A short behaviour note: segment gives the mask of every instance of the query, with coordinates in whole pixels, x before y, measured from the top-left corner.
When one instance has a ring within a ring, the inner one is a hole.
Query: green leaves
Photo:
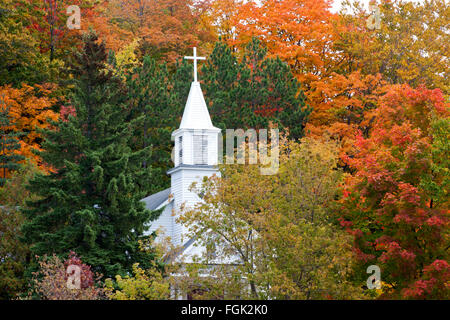
[[[431,166],[432,174],[431,176],[422,180],[423,188],[428,190],[433,201],[432,207],[437,208],[444,208],[449,205],[450,172],[450,160],[448,156],[450,153],[450,118],[437,118],[431,125],[431,132],[433,139],[431,150],[433,161]]]
[[[20,162],[25,159],[25,157],[16,153],[17,151],[21,149],[18,138],[23,134],[12,131],[13,124],[9,113],[10,109],[3,100],[3,97],[0,96],[0,186],[3,186],[7,180],[8,176],[14,171],[20,169]]]

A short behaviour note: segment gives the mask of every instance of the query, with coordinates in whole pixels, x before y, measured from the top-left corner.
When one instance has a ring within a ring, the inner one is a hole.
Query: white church
[[[204,57],[198,57],[194,47],[194,55],[185,59],[192,59],[194,63],[194,80],[191,85],[189,95],[185,107],[180,127],[172,133],[172,138],[175,142],[174,151],[174,167],[167,172],[171,177],[171,187],[143,199],[148,210],[163,210],[158,219],[152,222],[148,234],[157,231],[156,242],[169,237],[173,246],[181,248],[177,254],[183,256],[183,262],[189,263],[194,255],[200,255],[204,249],[199,246],[195,246],[195,239],[187,239],[187,228],[176,221],[181,213],[180,207],[191,208],[201,200],[198,195],[188,189],[195,182],[201,183],[203,177],[209,177],[215,174],[220,177],[218,166],[218,143],[221,130],[213,126],[203,95],[200,84],[197,80],[197,60],[204,60]]]

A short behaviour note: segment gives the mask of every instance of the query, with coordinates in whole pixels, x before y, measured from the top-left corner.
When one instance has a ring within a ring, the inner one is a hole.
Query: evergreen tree
[[[20,145],[18,139],[17,139],[21,134],[11,130],[12,122],[9,113],[9,108],[6,104],[2,97],[0,97],[0,186],[3,186],[7,180],[8,175],[13,171],[18,170],[21,166],[19,162],[25,159],[23,156],[14,152],[21,149]]]
[[[179,115],[181,115],[183,105],[177,103],[177,95],[174,93],[170,84],[172,80],[165,64],[158,65],[154,59],[145,55],[142,65],[135,68],[127,75],[128,101],[131,110],[130,114],[131,120],[143,116],[145,117],[141,126],[137,127],[134,133],[132,148],[136,150],[152,146],[152,155],[149,159],[144,159],[142,165],[145,169],[151,163],[155,170],[152,180],[148,180],[140,181],[148,183],[144,187],[148,194],[154,193],[168,187],[170,183],[169,177],[167,176],[166,171],[171,165],[171,152],[172,148],[171,139],[171,134],[176,128],[179,122]]]
[[[23,211],[29,220],[23,227],[24,239],[30,246],[33,254],[39,255],[55,253],[63,258],[72,250],[76,252],[84,262],[92,266],[94,270],[110,277],[131,271],[133,263],[139,262],[143,265],[152,261],[152,253],[145,253],[139,250],[139,242],[142,238],[148,222],[155,218],[156,214],[148,211],[140,200],[146,195],[138,183],[138,179],[151,180],[153,171],[150,165],[143,167],[142,163],[151,157],[151,147],[134,150],[130,148],[132,135],[138,125],[142,125],[143,116],[127,122],[129,111],[124,101],[127,95],[120,82],[105,64],[107,57],[104,44],[99,42],[94,32],[83,35],[83,49],[76,53],[70,67],[75,80],[75,87],[71,99],[76,115],[53,123],[56,129],[44,131],[45,139],[40,157],[53,168],[49,175],[39,174],[30,182],[29,189],[41,198],[28,204],[31,208]]]
[[[305,97],[298,82],[291,72],[289,66],[279,59],[267,58],[267,50],[261,46],[260,40],[254,38],[247,46],[241,62],[233,55],[230,48],[222,42],[217,43],[211,55],[202,69],[203,88],[205,92],[205,99],[208,105],[214,124],[222,129],[229,128],[253,128],[257,129],[268,128],[270,122],[276,123],[281,130],[289,128],[290,137],[296,139],[301,138],[306,121],[311,109],[305,105]]]
[[[177,118],[177,125],[179,125],[181,121],[182,113],[187,100],[193,78],[193,64],[187,60],[182,58],[177,60],[175,73],[173,75],[172,81],[170,85],[173,89],[175,103],[180,109],[180,113],[173,116]]]
[[[243,67],[232,53],[230,48],[224,42],[217,42],[212,52],[201,69],[202,73],[200,79],[202,82],[202,87],[205,92],[205,97],[214,125],[222,129],[231,128],[235,129],[251,127],[249,118],[256,117],[250,110],[245,108],[243,104],[245,103],[241,98],[243,94],[239,79]]]

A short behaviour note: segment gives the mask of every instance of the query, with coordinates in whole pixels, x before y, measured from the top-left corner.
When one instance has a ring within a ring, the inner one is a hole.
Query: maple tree
[[[219,24],[225,16],[224,27],[225,40],[236,49],[241,56],[246,54],[245,46],[250,42],[253,37],[257,37],[267,48],[269,57],[277,57],[289,65],[292,72],[299,82],[307,104],[312,108],[305,131],[309,136],[320,137],[325,133],[344,140],[342,154],[351,151],[353,144],[354,133],[362,119],[362,114],[365,109],[373,107],[366,96],[380,85],[382,80],[377,75],[366,77],[356,70],[343,70],[348,60],[344,50],[336,48],[336,42],[340,33],[346,30],[338,16],[329,11],[330,1],[276,1],[269,0],[265,1],[231,1],[235,5],[231,7],[237,12],[231,16],[226,13],[229,9],[229,1],[218,1],[218,15],[216,19]]]
[[[341,142],[340,149],[340,157],[353,154],[356,150],[354,145],[355,139],[359,130],[366,135],[373,125],[371,118],[367,118],[367,114],[378,106],[380,97],[388,90],[385,83],[380,74],[373,76],[371,75],[363,76],[357,71],[347,76],[335,74],[330,78],[322,82],[327,86],[323,87],[322,93],[326,99],[320,101],[316,101],[311,114],[305,127],[305,131],[308,136],[321,139],[324,136],[331,137]]]
[[[436,148],[448,150],[448,107],[440,90],[413,89],[405,85],[395,87],[382,98],[380,106],[371,113],[377,118],[369,136],[365,139],[360,133],[356,140],[357,153],[345,160],[355,172],[348,180],[344,190],[344,198],[340,209],[341,223],[355,238],[354,248],[360,265],[357,274],[363,275],[363,268],[375,263],[381,267],[383,281],[390,285],[390,289],[383,293],[385,297],[425,297],[442,298],[448,296],[448,289],[438,290],[439,286],[449,281],[448,274],[448,265],[440,260],[448,260],[449,223],[448,208],[448,170],[442,170],[442,157],[436,158]],[[432,121],[445,121],[446,125],[431,125]],[[434,277],[437,270],[441,270],[438,280]]]
[[[230,40],[236,39],[235,21],[240,12],[240,8],[243,2],[239,0],[215,0],[210,3],[207,11],[203,17],[205,22],[212,26],[217,38],[219,38],[229,43]]]
[[[110,55],[109,59],[115,60],[111,63],[116,70],[116,73],[124,75],[133,71],[133,67],[134,68],[138,67],[141,63],[137,56],[136,51],[139,45],[139,39],[134,39],[134,41],[125,46],[112,57],[114,51],[110,51]]]
[[[108,48],[117,51],[125,45],[129,44],[131,39],[139,39],[139,49],[141,57],[148,55],[159,61],[163,61],[173,64],[181,52],[186,52],[189,47],[214,40],[212,33],[206,28],[205,24],[199,23],[205,11],[206,3],[201,1],[181,0],[165,0],[161,1],[147,0],[111,0],[104,3],[103,7],[96,10],[98,16],[89,21],[105,40]]]
[[[338,21],[337,15],[330,12],[330,1],[322,0],[310,0],[306,1],[292,0],[283,1],[268,0],[264,1],[247,1],[240,4],[238,13],[232,21],[235,31],[235,37],[227,41],[231,44],[239,48],[243,49],[252,37],[258,37],[267,47],[270,58],[276,56],[289,65],[293,73],[302,85],[302,87],[312,106],[316,107],[316,100],[322,101],[324,98],[319,89],[322,84],[322,80],[330,77],[341,58],[340,52],[334,50],[334,43],[336,36],[335,28]]]
[[[107,298],[107,292],[99,281],[101,275],[96,274],[92,271],[90,266],[83,263],[81,259],[77,256],[75,252],[70,252],[65,260],[61,260],[58,256],[54,255],[50,256],[44,256],[39,259],[39,270],[33,273],[33,277],[31,283],[28,298],[35,298],[35,295],[44,300],[98,300]],[[72,275],[68,273],[68,266],[74,266],[79,268],[80,272],[80,287],[73,289],[68,286],[69,278]]]
[[[236,30],[237,38],[229,40],[236,45],[247,44],[255,35],[266,44],[271,55],[276,55],[289,64],[300,82],[304,84],[306,89],[314,81],[326,75],[328,67],[336,57],[336,53],[332,51],[333,37],[333,22],[337,17],[329,12],[330,2],[323,0],[306,1],[292,0],[282,1],[267,0],[259,2],[249,1],[241,4],[239,13],[234,22]]]
[[[325,133],[343,141],[342,155],[351,153],[357,130],[367,130],[362,123],[365,111],[376,107],[375,101],[382,92],[377,92],[387,83],[407,83],[414,87],[423,84],[430,88],[440,88],[446,94],[446,73],[441,71],[448,69],[446,56],[448,35],[445,18],[448,14],[448,6],[442,0],[423,3],[413,3],[401,1],[381,1],[381,29],[370,30],[367,26],[368,13],[358,1],[344,2],[343,8],[339,14],[333,14],[329,11],[330,1],[236,1],[217,1],[213,11],[217,13],[214,17],[219,34],[224,34],[224,39],[243,55],[245,46],[255,35],[266,44],[270,56],[277,56],[290,65],[293,72],[300,82],[308,104],[314,109],[309,118],[306,131],[309,136],[320,137]]]
[[[95,1],[89,0],[46,0],[42,1],[30,0],[26,0],[28,9],[32,12],[31,17],[32,19],[28,27],[31,30],[38,41],[41,53],[47,53],[50,61],[57,59],[65,60],[71,50],[80,44],[80,30],[87,30],[87,21],[89,21],[94,13],[95,5]],[[80,29],[75,29],[68,28],[67,23],[69,16],[67,13],[67,7],[75,5],[79,7],[82,18],[80,25]]]
[[[49,59],[40,52],[38,45],[39,42],[33,33],[29,28],[30,12],[26,5],[26,0],[5,0],[0,3],[0,86],[8,84],[14,87],[19,87],[22,82],[26,82],[29,84],[42,83],[48,80],[57,67],[61,67],[56,63],[50,63]]]
[[[0,88],[0,96],[2,96],[4,102],[8,107],[11,120],[14,124],[11,131],[22,134],[18,137],[21,148],[17,153],[32,160],[42,167],[47,167],[42,161],[39,156],[34,153],[33,150],[41,150],[42,135],[38,130],[52,127],[49,120],[57,120],[60,116],[52,110],[54,99],[49,97],[52,90],[52,86],[44,85],[45,86],[38,85],[30,86],[26,84],[22,84],[22,89],[17,89],[7,85]]]

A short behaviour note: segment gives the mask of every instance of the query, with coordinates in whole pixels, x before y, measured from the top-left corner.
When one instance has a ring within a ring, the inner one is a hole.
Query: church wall
[[[182,170],[172,173],[171,178],[171,192],[173,196],[174,200],[174,205],[178,213],[178,209],[183,201],[182,200],[183,195]],[[174,222],[173,226],[174,242],[175,245],[179,245],[181,241],[181,225],[175,221],[178,216],[176,214],[173,218]]]
[[[208,137],[208,164],[213,165],[217,165],[218,163],[218,133],[210,133]]]
[[[213,169],[202,169],[184,169],[172,173],[172,181],[171,192],[173,193],[175,206],[177,213],[174,219],[179,218],[179,209],[182,204],[185,204],[185,207],[193,207],[197,202],[201,201],[197,194],[189,190],[193,182],[197,182],[197,186],[200,186],[204,176],[210,176],[213,174],[219,174],[217,170]],[[181,235],[181,237],[177,237],[177,241],[185,242],[189,239],[185,236],[187,232],[187,228],[177,223],[174,223],[173,233],[177,235]]]
[[[171,202],[164,207],[163,211],[157,220],[151,222],[150,228],[149,229],[146,233],[146,235],[148,235],[157,230],[158,230],[158,235],[165,237],[169,236],[169,237],[173,238],[173,228],[174,220],[172,214],[173,206],[173,202]]]

